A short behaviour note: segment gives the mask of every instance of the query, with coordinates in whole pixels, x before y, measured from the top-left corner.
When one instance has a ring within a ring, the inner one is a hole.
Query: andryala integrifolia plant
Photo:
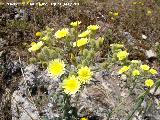
[[[103,45],[105,38],[102,36],[95,38],[96,31],[101,27],[98,25],[89,25],[85,31],[79,31],[79,27],[81,23],[80,21],[70,23],[71,28],[63,28],[56,31],[46,26],[46,30],[41,32],[37,32],[36,35],[39,39],[38,42],[32,42],[31,47],[27,50],[33,54],[33,58],[30,59],[41,63],[48,71],[52,75],[54,79],[59,79],[59,84],[63,92],[64,100],[64,104],[62,105],[63,111],[64,109],[62,118],[67,120],[71,120],[77,119],[78,116],[72,114],[71,110],[72,106],[70,102],[72,95],[78,94],[85,85],[90,83],[93,78],[94,80],[94,72],[99,71],[105,68],[110,72],[115,64],[121,66],[117,73],[118,74],[126,78],[127,78],[126,85],[127,88],[131,90],[129,96],[134,90],[137,87],[141,88],[143,93],[139,97],[138,106],[143,102],[144,98],[148,95],[150,90],[155,87],[155,91],[157,88],[157,86],[160,86],[160,80],[158,81],[156,77],[153,81],[152,76],[158,74],[157,69],[151,68],[146,64],[142,64],[141,60],[131,60],[133,61],[128,60],[128,54],[127,50],[123,44],[119,44],[115,43],[110,45],[111,51],[108,56],[101,64],[103,65],[98,67],[98,69],[93,69],[96,64],[96,55],[99,51],[100,47]],[[133,111],[128,118],[129,120],[133,116],[134,112],[139,108],[137,106]],[[70,68],[74,66],[75,70]],[[147,90],[142,88],[145,86]]]
[[[125,48],[123,44],[119,44],[115,43],[110,45],[111,49],[111,53],[108,59],[107,58],[108,66],[106,67],[108,70],[112,70],[111,68],[115,65],[119,65],[120,67],[120,68],[117,73],[119,75],[121,75],[121,79],[126,79],[126,86],[130,91],[129,96],[132,95],[133,92],[135,88],[140,89],[142,93],[137,99],[137,104],[138,104],[133,111],[128,117],[128,120],[131,119],[131,118],[135,112],[140,106],[144,100],[150,93],[150,92],[153,88],[155,93],[156,91],[160,85],[160,80],[156,77],[155,77],[158,73],[156,69],[155,68],[151,68],[146,64],[141,64],[143,63],[139,60],[131,60],[131,61],[127,59],[129,54]]]
[[[99,50],[96,48],[100,47],[103,43],[103,37],[99,37],[97,41],[93,37],[96,32],[100,27],[101,26],[95,25],[91,25],[87,27],[87,30],[81,32],[77,31],[81,22],[79,21],[75,21],[77,22],[70,22],[71,28],[63,28],[57,31],[55,31],[52,29],[46,26],[46,30],[41,32],[37,32],[35,36],[39,37],[39,41],[36,43],[31,43],[31,47],[27,50],[32,53],[33,53],[34,59],[35,60],[36,58],[36,61],[41,63],[42,65],[45,64],[48,71],[53,77],[54,79],[58,79],[60,80],[60,84],[59,84],[64,92],[65,105],[61,107],[64,107],[64,114],[63,118],[67,120],[73,119],[77,116],[72,116],[72,114],[69,114],[70,108],[70,101],[69,101],[71,96],[78,93],[83,85],[88,84],[90,84],[89,83],[93,76],[93,71],[92,67],[95,63],[94,62],[94,54]],[[71,69],[71,66],[75,66],[76,70]],[[32,57],[31,62],[33,59]]]

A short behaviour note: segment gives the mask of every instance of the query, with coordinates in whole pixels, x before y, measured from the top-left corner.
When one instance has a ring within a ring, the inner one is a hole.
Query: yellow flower
[[[149,66],[145,64],[146,65],[141,65],[140,67],[141,69],[146,71],[149,70],[150,67]]]
[[[150,73],[154,75],[159,73],[156,71],[158,70],[156,70],[152,68],[149,70]]]
[[[115,49],[120,49],[124,47],[124,45],[122,44],[111,44],[110,47],[113,47]]]
[[[88,120],[88,118],[86,117],[84,117],[79,120]]]
[[[154,81],[151,79],[147,79],[145,82],[145,86],[150,87],[152,87],[154,85]]]
[[[134,5],[135,5],[138,3],[136,2],[131,3]]]
[[[134,70],[132,73],[133,76],[139,76],[140,74],[139,70]]]
[[[65,65],[63,61],[59,59],[55,59],[51,61],[50,60],[48,67],[49,74],[50,72],[51,74],[52,75],[56,78],[62,75],[63,73],[64,75],[65,69]]]
[[[39,37],[43,34],[40,32],[36,32],[36,36]]]
[[[150,11],[149,9],[147,12],[147,15],[151,15],[152,13],[151,9]]]
[[[33,1],[31,0],[22,0],[22,5],[28,4]]]
[[[78,35],[78,37],[86,37],[92,32],[89,30],[87,30]]]
[[[99,25],[91,25],[86,28],[89,30],[90,30],[94,31],[100,28]]]
[[[131,63],[137,64],[141,62],[140,60],[132,60]]]
[[[80,83],[78,79],[78,78],[73,75],[71,76],[70,76],[66,79],[63,80],[62,87],[63,88],[65,93],[67,94],[71,94],[69,95],[74,94],[78,91],[79,91],[81,83],[80,85]]]
[[[73,43],[73,47],[77,47],[76,46],[80,47],[88,43],[88,39],[86,38],[82,38]]]
[[[128,51],[121,51],[117,53],[117,56],[119,60],[123,60],[127,58],[129,54],[129,53],[126,52]]]
[[[70,25],[74,27],[76,27],[80,25],[81,23],[81,21],[77,21],[75,22],[71,22]]]
[[[117,72],[120,74],[121,74],[129,70],[130,66],[124,66]]]
[[[32,41],[31,46],[28,50],[29,52],[33,51],[33,52],[38,50],[42,47],[43,43],[42,41],[41,41],[37,43],[33,42]]]
[[[69,33],[69,29],[68,28],[64,28],[60,30],[58,30],[55,34],[55,38],[58,39],[62,38],[68,35]]]
[[[116,12],[115,11],[114,16],[118,16],[119,14],[120,13]]]
[[[86,65],[85,67],[81,67],[78,71],[78,77],[81,83],[84,84],[89,82],[90,81],[93,74],[93,73],[90,69],[90,67],[89,69]]]

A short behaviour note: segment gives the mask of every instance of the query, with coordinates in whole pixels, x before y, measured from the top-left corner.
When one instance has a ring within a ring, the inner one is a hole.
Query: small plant
[[[101,37],[97,38],[97,41],[94,37],[97,30],[98,30],[100,26],[96,25],[92,25],[88,26],[86,31],[82,32],[79,34],[77,30],[79,27],[80,23],[81,24],[80,20],[75,22],[71,22],[71,28],[63,28],[57,31],[56,30],[54,35],[53,33],[53,29],[46,27],[46,30],[42,32],[37,32],[36,35],[39,39],[40,41],[36,43],[35,42],[31,43],[31,47],[27,50],[32,53],[34,57],[29,60],[32,62],[38,62],[42,64],[48,71],[53,77],[55,79],[59,79],[61,88],[65,92],[63,93],[64,97],[64,106],[62,106],[64,111],[63,118],[67,120],[74,119],[78,116],[72,116],[72,114],[67,113],[71,110],[70,101],[69,102],[71,96],[72,98],[72,95],[77,94],[81,91],[80,90],[85,84],[89,84],[92,79],[93,79],[93,75],[94,69],[91,68],[95,65],[95,61],[94,56],[98,50],[98,49],[103,43],[103,38]],[[75,69],[75,70],[71,69],[74,65]]]

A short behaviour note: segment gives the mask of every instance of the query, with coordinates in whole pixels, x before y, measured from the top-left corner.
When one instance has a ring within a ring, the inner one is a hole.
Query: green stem
[[[128,115],[130,116],[126,119],[129,120],[130,120],[134,114],[141,105],[144,99],[145,98],[141,98],[137,105],[131,114],[132,115]]]
[[[133,85],[132,89],[130,90],[130,94],[128,95],[130,95],[136,86],[137,84],[136,80],[138,79],[135,79]]]
[[[127,119],[128,120],[130,120],[134,114],[141,105],[146,95],[149,93],[150,89],[148,89],[148,90],[143,93],[143,94],[138,97],[138,99],[140,99],[137,105],[133,111],[129,116]]]
[[[65,97],[64,103],[65,101],[64,110],[64,116],[65,120],[71,120],[71,117],[69,113],[70,109],[70,96],[66,94]]]

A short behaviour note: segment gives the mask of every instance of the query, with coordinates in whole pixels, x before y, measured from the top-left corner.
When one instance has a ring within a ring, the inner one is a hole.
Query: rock
[[[149,50],[146,50],[145,53],[147,58],[150,59],[155,58],[156,60],[157,56],[156,52],[152,49]]]
[[[37,66],[33,65],[29,65],[29,66],[24,67],[23,73],[23,77],[20,82],[18,86],[18,89],[13,92],[12,97],[11,104],[12,108],[11,108],[13,116],[12,117],[13,120],[30,120],[35,119],[33,120],[38,120],[43,116],[50,119],[54,119],[58,116],[59,117],[59,109],[56,107],[58,103],[54,103],[56,102],[56,98],[54,97],[50,97],[53,96],[59,90],[59,83],[58,79],[56,80],[45,70],[46,71],[41,71]],[[37,102],[42,105],[41,106],[37,105],[36,102]]]
[[[36,120],[39,120],[40,118],[39,119],[39,114],[37,109],[35,105],[36,104],[34,104],[26,98],[22,96],[22,92],[23,93],[21,90],[17,90],[13,93],[12,97],[11,102],[12,100],[11,110],[12,108],[12,114],[15,116],[12,116],[12,120],[34,120],[32,119]]]
[[[122,32],[122,36],[123,34],[126,38],[129,45],[134,45],[135,43],[135,38],[128,32]]]
[[[147,39],[147,36],[143,34],[142,33],[142,38],[145,39]]]

